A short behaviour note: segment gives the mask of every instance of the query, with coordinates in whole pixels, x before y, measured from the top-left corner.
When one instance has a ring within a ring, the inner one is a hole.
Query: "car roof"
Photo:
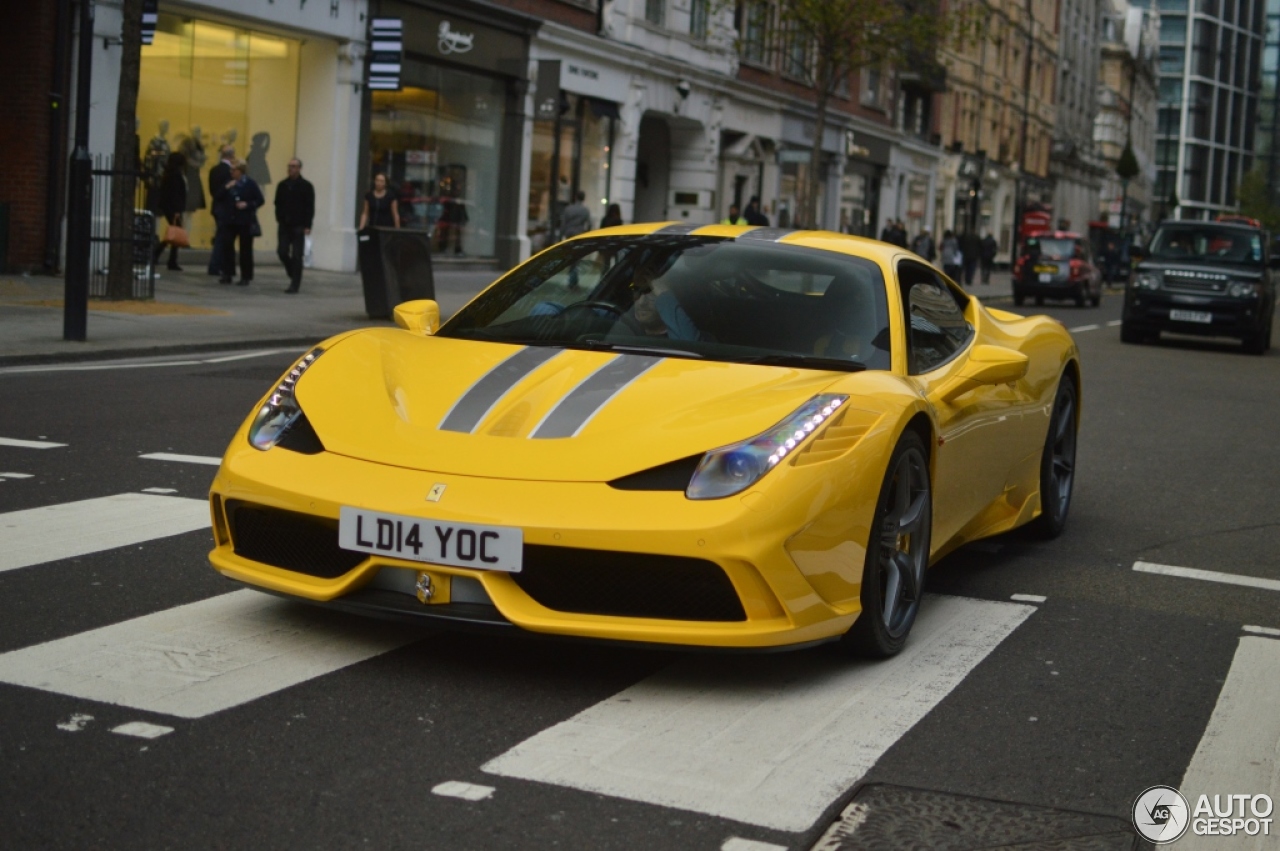
[[[573,238],[579,239],[604,235],[636,236],[676,234],[703,237],[738,238],[754,231],[761,244],[791,245],[850,254],[890,265],[895,257],[911,253],[901,247],[869,238],[820,230],[794,230],[745,225],[708,224],[700,226],[677,221],[627,225],[588,232]]]
[[[1259,232],[1263,229],[1242,222],[1189,220],[1174,219],[1161,221],[1158,227],[1175,226],[1183,226],[1205,228],[1236,230],[1254,232]]]

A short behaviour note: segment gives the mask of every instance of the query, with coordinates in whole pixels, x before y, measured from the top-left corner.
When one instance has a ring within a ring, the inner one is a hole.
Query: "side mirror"
[[[393,312],[396,324],[407,331],[425,336],[434,334],[440,326],[440,313],[438,303],[433,300],[413,300],[396,305]]]
[[[1013,383],[1023,378],[1028,370],[1029,360],[1025,354],[1002,346],[986,345],[976,345],[969,356],[968,363],[938,391],[937,396],[942,402],[949,404],[961,396],[979,387]]]

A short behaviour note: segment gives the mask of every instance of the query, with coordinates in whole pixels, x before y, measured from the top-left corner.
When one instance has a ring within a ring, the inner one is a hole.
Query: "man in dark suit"
[[[278,255],[285,268],[290,280],[290,287],[284,292],[295,293],[299,291],[303,268],[303,260],[306,237],[310,232],[314,215],[315,198],[313,185],[301,176],[302,162],[295,157],[288,162],[288,178],[277,184],[274,201],[276,218],[278,223]]]
[[[208,267],[208,274],[217,276],[229,283],[236,270],[232,268],[227,271],[221,268],[225,251],[224,244],[228,236],[228,225],[227,220],[229,215],[227,185],[231,180],[231,164],[235,156],[234,147],[227,145],[220,150],[221,161],[210,169],[208,179],[211,201],[211,210],[216,226],[211,255]]]

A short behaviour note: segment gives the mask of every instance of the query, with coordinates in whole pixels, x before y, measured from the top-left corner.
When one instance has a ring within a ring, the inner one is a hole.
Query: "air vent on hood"
[[[836,458],[848,451],[866,434],[875,418],[864,420],[856,415],[865,412],[856,412],[853,417],[849,417],[849,408],[840,411],[812,440],[805,444],[802,451],[793,455],[791,463],[795,466],[800,466],[818,463]]]

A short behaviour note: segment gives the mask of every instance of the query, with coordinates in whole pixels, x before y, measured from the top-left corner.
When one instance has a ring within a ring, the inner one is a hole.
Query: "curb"
[[[137,348],[103,349],[82,352],[0,356],[0,366],[22,366],[82,362],[162,356],[202,352],[244,350],[260,348],[286,348],[296,346],[301,349],[311,346],[333,334],[323,334],[316,336],[251,340],[234,340],[222,342],[213,341],[178,345],[158,345],[153,347]]]

